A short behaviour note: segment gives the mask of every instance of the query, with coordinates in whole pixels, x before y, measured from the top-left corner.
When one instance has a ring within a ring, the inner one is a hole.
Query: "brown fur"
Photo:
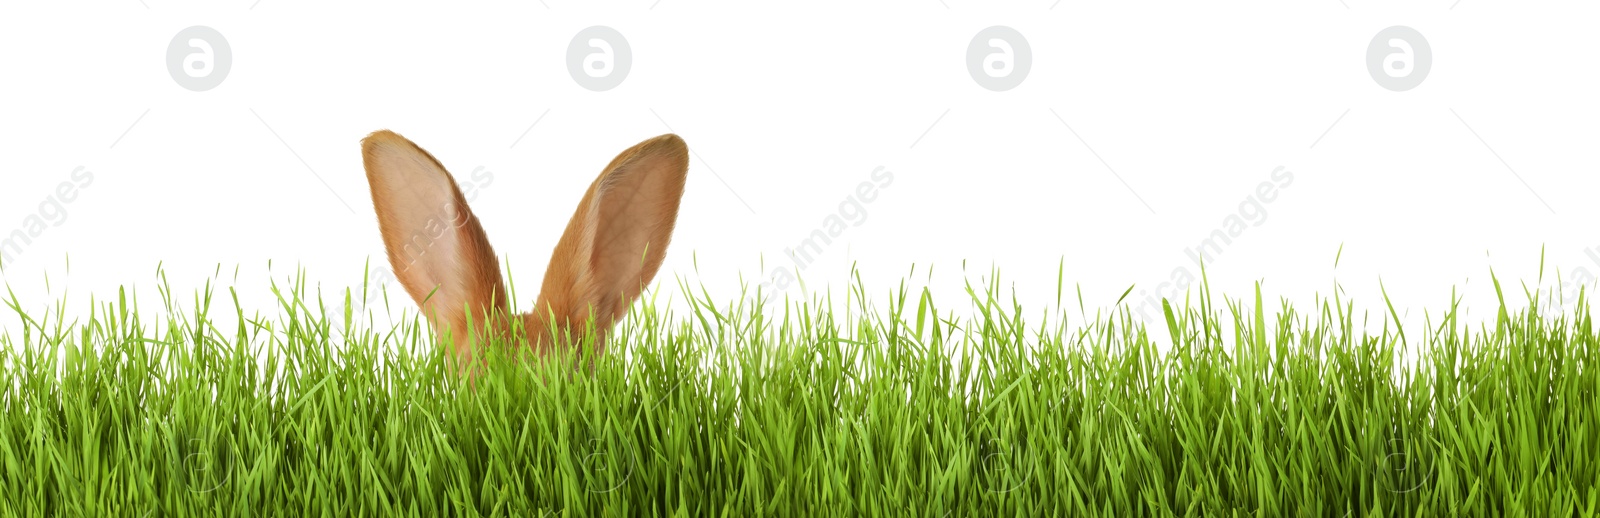
[[[362,139],[364,162],[387,254],[397,276],[433,326],[441,343],[454,343],[456,356],[470,366],[479,344],[492,336],[522,343],[545,355],[563,339],[550,333],[581,335],[593,316],[598,354],[603,351],[605,332],[621,317],[659,270],[671,238],[686,179],[688,152],[683,140],[672,133],[649,139],[622,152],[601,171],[578,205],[562,237],[556,245],[533,311],[520,315],[508,315],[507,291],[494,250],[449,173],[433,156],[399,135],[382,129]],[[511,337],[512,319],[521,319],[523,332]]]

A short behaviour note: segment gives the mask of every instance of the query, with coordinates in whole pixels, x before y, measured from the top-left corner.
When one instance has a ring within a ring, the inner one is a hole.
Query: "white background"
[[[675,0],[584,3],[567,0],[462,3],[121,0],[95,3],[9,2],[0,5],[0,143],[0,240],[26,224],[78,165],[95,178],[3,272],[5,284],[29,311],[40,312],[65,296],[74,316],[129,285],[147,306],[156,301],[157,264],[185,300],[221,267],[221,284],[237,286],[248,312],[275,313],[268,280],[289,278],[300,266],[328,297],[360,282],[364,262],[385,263],[357,146],[368,131],[391,128],[431,151],[462,181],[480,166],[494,176],[472,203],[499,253],[510,261],[523,307],[531,305],[549,253],[584,188],[619,150],[670,129],[684,137],[695,154],[676,236],[660,280],[669,295],[677,275],[731,303],[741,279],[760,283],[880,165],[895,179],[804,275],[808,288],[842,294],[853,262],[880,299],[918,264],[913,286],[929,281],[946,308],[966,300],[961,285],[996,268],[1030,313],[1055,299],[1057,265],[1063,263],[1069,292],[1080,285],[1089,313],[1109,308],[1131,284],[1135,305],[1155,296],[1177,267],[1199,272],[1187,254],[1240,208],[1279,165],[1294,178],[1206,268],[1221,292],[1244,297],[1260,279],[1266,297],[1306,304],[1339,286],[1376,320],[1381,317],[1380,283],[1409,320],[1445,309],[1455,288],[1474,317],[1493,316],[1492,267],[1517,302],[1538,280],[1542,247],[1546,281],[1600,271],[1597,63],[1599,5],[1590,2],[1376,1],[1241,2],[925,1],[911,2],[714,2]],[[598,93],[580,87],[566,71],[566,47],[578,31],[595,24],[616,28],[632,46],[633,67],[619,88]],[[1395,24],[1416,28],[1432,47],[1432,70],[1419,87],[1401,93],[1380,88],[1366,69],[1366,48],[1378,31]],[[214,27],[232,47],[232,70],[219,87],[199,93],[181,88],[166,71],[166,47],[180,28]],[[982,89],[966,70],[967,46],[981,28],[1009,25],[1028,38],[1032,70],[1019,87],[1002,93]],[[411,307],[397,284],[390,286],[398,306]],[[6,333],[18,332],[15,315],[4,316]]]

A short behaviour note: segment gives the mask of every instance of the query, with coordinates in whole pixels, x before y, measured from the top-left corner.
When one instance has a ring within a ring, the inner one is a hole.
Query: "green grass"
[[[1472,329],[1450,306],[1420,329],[1398,329],[1391,305],[1378,332],[1363,332],[1367,317],[1336,297],[1306,311],[1253,298],[1215,300],[1208,287],[1168,306],[1164,326],[1144,327],[1125,310],[1092,318],[1058,308],[1054,309],[1023,309],[985,286],[969,288],[973,314],[940,313],[926,291],[901,286],[870,292],[857,281],[832,314],[833,300],[770,306],[718,302],[702,290],[676,314],[664,303],[638,303],[591,374],[547,364],[502,362],[470,389],[452,374],[424,324],[370,330],[320,316],[327,312],[301,283],[273,287],[281,303],[271,318],[255,316],[207,286],[186,310],[163,288],[163,315],[139,315],[125,296],[97,303],[89,321],[64,322],[60,304],[34,318],[13,295],[9,304],[26,326],[5,336],[0,371],[0,516],[1310,516],[1596,516],[1600,511],[1600,404],[1597,339],[1585,300],[1571,316],[1510,309],[1502,296],[1497,322]],[[233,329],[217,329],[208,308],[225,308],[244,323]]]

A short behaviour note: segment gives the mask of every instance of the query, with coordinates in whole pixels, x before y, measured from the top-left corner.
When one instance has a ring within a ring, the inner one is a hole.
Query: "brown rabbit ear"
[[[393,271],[441,336],[453,331],[458,355],[470,354],[471,338],[465,336],[468,311],[472,312],[473,328],[483,329],[487,324],[485,315],[504,316],[507,306],[506,291],[495,255],[479,223],[471,211],[451,175],[430,154],[398,134],[382,129],[362,139],[363,158],[382,235]]]
[[[593,182],[556,247],[546,273],[535,315],[542,318],[547,311],[566,321],[557,324],[576,325],[586,322],[592,307],[597,332],[603,333],[629,306],[654,277],[665,258],[684,190],[689,154],[683,139],[668,133],[642,142],[618,155]]]

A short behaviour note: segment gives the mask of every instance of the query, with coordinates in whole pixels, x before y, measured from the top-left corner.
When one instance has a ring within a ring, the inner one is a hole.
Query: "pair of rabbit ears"
[[[608,327],[631,304],[654,277],[664,259],[684,191],[689,150],[680,137],[668,133],[637,144],[614,158],[591,184],[555,248],[534,313],[568,319],[574,325],[595,314],[597,328]],[[508,293],[495,252],[451,174],[429,153],[398,134],[385,130],[372,133],[362,141],[363,157],[382,236],[395,275],[437,329],[464,329],[469,312],[476,323],[508,312]]]

